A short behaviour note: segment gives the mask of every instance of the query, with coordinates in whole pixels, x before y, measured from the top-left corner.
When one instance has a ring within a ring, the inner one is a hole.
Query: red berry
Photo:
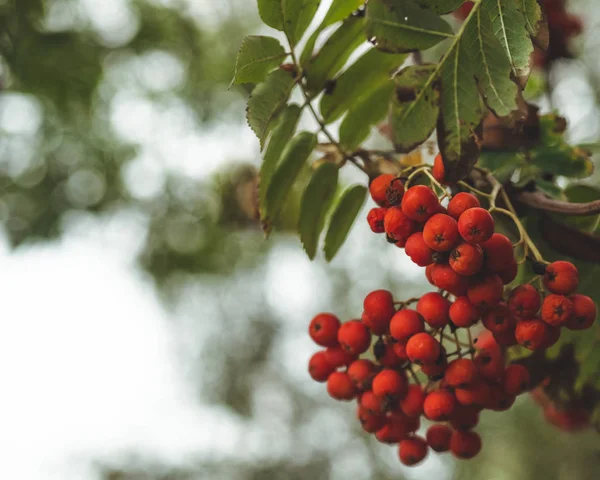
[[[418,363],[434,363],[438,358],[440,354],[440,343],[429,334],[422,332],[411,337],[406,344],[406,348],[407,354],[411,362]]]
[[[402,363],[409,360],[408,356],[406,352],[406,344],[401,342],[397,342],[392,345],[392,349],[396,357],[401,360],[401,364]]]
[[[506,347],[517,345],[517,341],[515,335],[514,328],[513,328],[505,332],[499,333],[493,333],[494,338],[499,345]]]
[[[553,326],[546,324],[546,328],[543,342],[542,343],[539,348],[541,349],[545,349],[549,348],[555,344],[560,338],[561,328]],[[515,344],[517,343],[515,338]]]
[[[423,295],[419,300],[416,307],[418,313],[420,314],[427,324],[434,328],[441,328],[448,324],[449,318],[450,301],[445,298],[437,292],[430,292]]]
[[[566,296],[554,294],[549,294],[543,301],[541,309],[541,318],[550,325],[559,327],[565,324],[571,317],[573,310],[573,306],[570,300]]]
[[[328,347],[325,351],[325,357],[327,361],[332,367],[334,369],[344,366],[348,366],[356,359],[356,355],[351,354],[345,350],[340,346],[336,346],[332,347]]]
[[[381,335],[387,332],[389,328],[389,323],[395,312],[392,293],[386,290],[376,290],[369,293],[365,298],[363,303],[365,316],[363,321],[375,335]]]
[[[505,269],[497,273],[501,279],[504,285],[507,285],[514,281],[518,274],[519,266],[514,258],[508,263]]]
[[[577,268],[570,262],[564,261],[556,261],[547,266],[543,279],[545,287],[552,293],[564,295],[569,295],[575,291],[579,283],[579,277]]]
[[[442,376],[445,371],[447,367],[447,358],[446,353],[444,347],[441,347],[439,357],[432,363],[421,364],[421,371],[431,379],[437,380]]]
[[[367,220],[370,227],[373,232],[377,234],[385,232],[384,223],[384,219],[387,209],[385,208],[372,208],[369,212],[367,216]]]
[[[476,323],[479,318],[479,312],[466,296],[460,296],[450,305],[449,314],[450,319],[455,326],[463,328],[468,328]]]
[[[403,309],[395,313],[390,323],[390,333],[393,338],[400,342],[406,342],[411,336],[424,331],[424,324],[423,317],[416,311],[409,309]]]
[[[435,451],[439,453],[445,452],[449,451],[450,447],[450,441],[452,434],[452,430],[446,425],[440,424],[436,424],[428,428],[426,435],[427,442],[430,447]]]
[[[581,408],[573,408],[564,410],[558,409],[554,404],[548,404],[544,410],[544,418],[550,423],[565,432],[573,432],[580,431],[589,427],[590,425],[590,414],[585,410]]]
[[[359,407],[357,412],[357,416],[359,420],[364,431],[370,433],[374,433],[381,429],[386,423],[386,419],[385,415],[381,414],[373,414],[361,407]]]
[[[506,369],[503,376],[502,383],[505,392],[512,396],[516,396],[526,391],[529,387],[531,379],[527,368],[519,364],[511,364]]]
[[[480,207],[476,207],[467,210],[461,215],[458,221],[458,226],[460,234],[467,243],[474,244],[479,244],[484,242],[490,238],[494,232],[494,222],[492,217],[488,211]]]
[[[487,380],[494,381],[498,380],[503,375],[505,368],[504,366],[505,362],[504,356],[500,350],[489,349],[478,352],[474,358],[474,362],[477,367],[480,376]]]
[[[472,277],[467,292],[467,296],[473,305],[480,308],[490,308],[498,304],[501,300],[503,296],[503,284],[499,276],[495,274],[489,274],[482,277]]]
[[[439,213],[432,216],[425,224],[423,231],[423,237],[424,241],[428,247],[435,251],[440,252],[448,251],[454,247],[459,240],[458,225],[455,219],[448,215]]]
[[[333,372],[329,377],[327,381],[327,390],[330,396],[335,399],[348,401],[353,399],[356,393],[354,386],[348,374],[344,372]]]
[[[501,385],[496,384],[492,384],[490,387],[490,396],[488,397],[488,401],[484,408],[499,412],[508,410],[515,403],[516,397],[507,393]]]
[[[338,331],[341,324],[339,318],[330,313],[320,313],[312,319],[309,325],[309,334],[313,341],[317,344],[325,347],[337,345],[338,341],[337,340]]]
[[[359,406],[369,413],[373,415],[384,414],[384,404],[381,398],[376,395],[371,391],[366,391],[361,395],[359,399]]]
[[[428,450],[427,442],[421,437],[416,436],[402,440],[399,444],[399,458],[404,465],[411,466],[415,465],[422,461],[426,457]]]
[[[433,263],[432,255],[435,252],[427,246],[423,238],[423,232],[414,232],[407,240],[404,248],[406,253],[416,265],[424,267]]]
[[[400,408],[405,415],[409,417],[419,417],[423,412],[423,407],[425,396],[424,392],[420,385],[416,384],[411,384],[408,388],[405,396],[400,402]]]
[[[465,431],[474,428],[478,424],[479,420],[479,411],[477,407],[466,407],[459,404],[455,409],[450,420],[450,423],[453,428],[457,430],[461,430]]]
[[[526,284],[516,286],[511,292],[508,301],[508,306],[514,316],[522,319],[531,318],[536,315],[541,305],[540,293],[532,285]]]
[[[432,285],[434,285],[432,275],[435,264],[429,264],[425,269],[425,275],[428,282]]]
[[[441,184],[445,184],[445,168],[442,156],[439,152],[434,159],[432,170],[432,174],[435,179]]]
[[[451,250],[449,260],[450,265],[454,271],[461,275],[470,276],[477,274],[482,269],[484,258],[482,248],[478,245],[471,245],[467,243],[462,243]]]
[[[456,296],[461,296],[467,294],[468,282],[467,277],[457,274],[448,264],[435,264],[433,266],[431,274],[433,282],[435,286]]]
[[[406,377],[394,370],[390,369],[384,369],[375,376],[372,385],[372,390],[374,394],[383,399],[400,398],[406,391],[408,384]]]
[[[312,356],[309,361],[308,368],[309,374],[315,381],[320,382],[325,382],[334,369],[327,361],[324,351],[319,351]]]
[[[475,406],[482,407],[487,403],[490,392],[489,386],[485,381],[481,380],[462,388],[457,388],[454,392],[458,403],[464,406]]]
[[[500,303],[487,312],[483,317],[483,325],[490,331],[495,334],[502,334],[515,329],[516,321],[512,314],[504,302],[500,302]]]
[[[444,378],[446,382],[446,384],[452,387],[464,387],[474,382],[477,377],[477,368],[475,364],[472,360],[464,358],[459,358],[450,362],[445,372]]]
[[[394,413],[387,417],[386,423],[376,434],[376,438],[381,442],[391,444],[398,443],[412,431],[418,430],[418,426],[413,429],[415,423],[402,414]]]
[[[430,393],[425,397],[423,408],[425,416],[430,420],[435,421],[439,421],[448,420],[451,416],[456,405],[456,400],[453,394],[446,390],[438,390]]]
[[[364,390],[370,388],[372,380],[377,370],[377,368],[373,362],[367,359],[358,359],[350,364],[347,370],[349,376],[357,390]]]
[[[485,267],[487,271],[496,273],[499,272],[504,271],[509,263],[514,260],[513,248],[512,243],[506,236],[499,233],[494,233],[489,239],[481,244],[485,258]]]
[[[573,306],[573,312],[571,317],[568,321],[566,325],[570,330],[581,330],[591,327],[595,320],[597,312],[596,309],[596,305],[592,299],[588,296],[579,294],[575,294],[570,297],[569,298]]]
[[[543,346],[546,336],[547,324],[539,319],[535,318],[531,319],[518,321],[515,331],[515,336],[519,344],[531,350],[536,350]]]
[[[404,191],[403,183],[392,174],[383,174],[372,180],[369,186],[369,190],[372,198],[380,207],[387,207],[399,204],[402,198]]]
[[[387,235],[394,240],[403,242],[403,246],[411,234],[415,232],[416,228],[416,223],[404,214],[400,207],[390,207],[387,211],[384,217],[384,229]]]
[[[341,347],[353,355],[359,355],[368,350],[371,342],[371,334],[368,328],[359,320],[353,320],[342,324],[338,332],[338,341]]]
[[[480,203],[476,196],[470,193],[465,192],[461,192],[453,196],[448,205],[447,210],[449,215],[458,220],[464,211],[473,208],[480,207]]]
[[[452,434],[450,442],[450,449],[454,456],[461,459],[470,459],[476,456],[480,452],[482,444],[480,436],[476,432],[455,430]]]
[[[416,185],[408,189],[405,194],[402,203],[402,210],[406,216],[415,221],[420,222],[424,222],[439,211],[439,201],[436,195],[431,188],[423,185]]]
[[[374,353],[378,363],[382,366],[392,368],[400,366],[407,359],[397,355],[394,348],[396,344],[392,343],[389,338],[385,337],[387,338],[378,340],[374,346]]]

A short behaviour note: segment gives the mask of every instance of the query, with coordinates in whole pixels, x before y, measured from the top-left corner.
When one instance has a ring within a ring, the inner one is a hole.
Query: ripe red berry
[[[411,362],[415,363],[430,364],[435,362],[438,358],[440,354],[440,343],[429,334],[422,332],[411,337],[406,344],[406,348],[407,354]]]
[[[476,323],[479,318],[479,313],[475,306],[470,301],[467,296],[460,296],[450,305],[449,314],[450,319],[455,326],[462,328],[468,328]]]
[[[367,216],[367,220],[370,227],[373,232],[377,234],[385,232],[384,223],[384,219],[387,209],[385,208],[372,208],[369,212]]]
[[[570,296],[569,298],[573,306],[573,312],[571,317],[568,321],[566,325],[570,330],[580,330],[590,328],[595,321],[597,312],[595,303],[589,296],[578,294]]]
[[[414,263],[421,267],[425,267],[433,263],[432,255],[435,252],[427,246],[423,238],[423,232],[414,232],[407,240],[404,248],[406,253]]]
[[[416,307],[418,313],[420,314],[427,324],[434,328],[441,328],[448,324],[449,318],[450,301],[445,298],[437,292],[430,292],[423,295],[419,300]]]
[[[476,456],[480,452],[482,444],[480,436],[476,432],[455,430],[452,434],[450,442],[450,449],[454,456],[460,459],[470,459]]]
[[[434,264],[431,273],[433,282],[435,286],[456,296],[461,296],[467,294],[468,282],[468,278],[457,273],[447,264]]]
[[[384,337],[376,342],[373,349],[376,360],[382,366],[392,368],[400,366],[407,359],[397,355],[394,348],[396,344],[392,343],[388,337]]]
[[[467,292],[467,296],[473,305],[480,308],[490,308],[498,304],[501,300],[503,296],[503,284],[499,276],[495,274],[489,274],[482,277],[472,277]]]
[[[387,235],[394,240],[403,242],[403,246],[411,234],[415,232],[416,228],[415,222],[405,215],[400,207],[392,207],[388,209],[384,217],[384,229]]]
[[[325,382],[334,369],[327,361],[324,351],[319,351],[314,354],[309,360],[308,369],[310,375],[315,381],[320,382]]]
[[[408,356],[406,352],[406,344],[401,342],[397,342],[392,344],[392,349],[396,357],[402,361],[399,363],[402,363],[409,360]]]
[[[477,378],[477,368],[475,364],[472,360],[464,358],[459,358],[450,362],[445,372],[444,379],[449,386],[462,388],[474,382]]]
[[[495,334],[502,334],[515,329],[516,321],[505,302],[501,302],[489,310],[483,317],[483,325],[490,331]]]
[[[439,152],[434,159],[432,170],[432,174],[435,179],[441,184],[445,184],[445,168],[442,156]]]
[[[485,267],[487,271],[496,273],[505,270],[507,265],[514,259],[513,248],[512,243],[506,236],[499,233],[494,233],[490,238],[481,244],[485,257]]]
[[[435,421],[439,421],[448,420],[451,416],[456,405],[456,400],[453,394],[446,390],[439,390],[429,393],[425,398],[423,408],[425,416],[430,420]]]
[[[448,205],[447,210],[449,215],[458,220],[464,211],[473,208],[480,207],[480,203],[476,196],[470,193],[464,192],[460,192],[452,197]]]
[[[392,369],[384,369],[374,377],[372,385],[372,390],[374,394],[378,396],[378,397],[387,401],[399,398],[405,393],[408,386],[408,382],[405,376]]]
[[[458,221],[458,226],[460,234],[467,243],[474,244],[479,244],[484,242],[490,238],[494,232],[494,222],[492,217],[488,211],[480,207],[476,207],[467,210],[461,215]]]
[[[394,444],[398,443],[409,433],[406,419],[403,417],[391,416],[386,418],[386,424],[381,429],[377,431],[375,435],[378,441],[389,444]]]
[[[517,325],[515,331],[515,336],[519,344],[531,350],[536,350],[543,346],[546,336],[547,324],[539,319],[535,318],[533,319],[521,320],[517,322]]]
[[[327,381],[327,390],[330,396],[334,399],[348,401],[353,399],[356,393],[356,391],[348,374],[344,372],[333,372],[329,377]]]
[[[428,450],[427,442],[423,438],[416,436],[402,440],[399,444],[399,456],[400,460],[404,465],[411,466],[415,465],[422,461],[426,457]]]
[[[423,232],[423,237],[424,241],[428,247],[435,251],[440,252],[448,251],[456,245],[459,239],[458,226],[457,221],[449,215],[438,213],[429,218],[424,227]]]
[[[385,409],[384,404],[381,398],[376,395],[371,391],[366,391],[360,396],[359,400],[359,404],[364,410],[373,415],[383,414]]]
[[[590,425],[590,415],[585,409],[574,407],[576,408],[559,409],[555,404],[548,404],[544,409],[544,416],[547,422],[566,432],[576,432],[588,428]]]
[[[479,412],[478,408],[473,406],[467,407],[458,404],[454,411],[450,420],[450,423],[453,428],[457,430],[461,430],[465,431],[474,428],[478,424],[479,420]]]
[[[474,406],[483,407],[486,403],[490,394],[490,389],[488,383],[485,381],[481,380],[474,383],[463,388],[456,388],[454,393],[457,401],[460,405],[467,406]]]
[[[401,400],[399,406],[404,414],[409,417],[419,417],[423,412],[423,407],[425,396],[424,392],[420,385],[416,384],[410,384],[405,395]]]
[[[381,414],[373,414],[363,408],[359,406],[357,412],[357,416],[360,423],[364,431],[368,433],[374,433],[381,429],[386,423],[386,419],[385,415]]]
[[[420,222],[424,222],[439,211],[439,201],[436,195],[431,188],[423,185],[417,185],[409,188],[405,193],[402,203],[402,210],[406,216],[415,221]]]
[[[387,207],[397,205],[401,201],[404,190],[403,183],[392,174],[383,174],[372,180],[369,186],[369,190],[372,198],[380,207]]]
[[[501,385],[497,384],[490,384],[490,394],[488,398],[488,401],[484,407],[491,410],[499,412],[505,411],[509,409],[515,403],[516,397],[507,393]]]
[[[543,301],[541,309],[541,318],[550,325],[559,327],[565,324],[571,317],[573,310],[573,306],[570,300],[566,296],[554,294],[549,294]]]
[[[335,369],[344,366],[348,366],[355,360],[357,356],[346,351],[340,346],[336,346],[332,347],[328,347],[325,351],[325,357],[328,363]]]
[[[432,285],[434,285],[432,275],[435,264],[429,264],[425,269],[425,276],[428,282]]]
[[[426,433],[426,439],[429,446],[435,451],[439,453],[447,452],[450,448],[450,441],[452,434],[452,430],[446,425],[441,424],[437,424],[429,427]]]
[[[368,350],[371,342],[371,334],[368,328],[359,320],[353,320],[342,324],[338,332],[338,341],[341,347],[351,354],[359,355]]]
[[[363,305],[365,315],[363,321],[375,335],[381,335],[387,332],[389,328],[389,323],[395,312],[392,293],[386,290],[376,290],[371,292],[365,297]]]
[[[454,271],[463,276],[471,276],[477,274],[481,269],[484,262],[484,258],[482,248],[478,245],[471,245],[467,243],[462,243],[451,250],[449,260],[449,264]]]
[[[501,279],[504,285],[507,285],[514,281],[518,274],[519,266],[514,258],[507,264],[505,269],[501,271],[497,272],[498,275]]]
[[[424,331],[424,323],[423,318],[417,311],[409,309],[402,309],[395,313],[390,323],[390,333],[393,338],[400,342],[406,342],[411,336]]]
[[[577,268],[570,262],[564,261],[556,261],[547,266],[543,279],[545,287],[552,293],[564,295],[569,295],[575,291],[579,283],[579,277]]]
[[[509,395],[516,396],[526,391],[529,387],[531,379],[527,368],[519,364],[511,364],[505,370],[502,381],[502,385],[504,389]]]
[[[439,357],[432,363],[421,364],[421,371],[431,379],[439,380],[443,375],[448,365],[446,353],[444,347],[441,347]]]
[[[517,345],[517,342],[514,331],[514,328],[513,328],[505,332],[499,333],[493,333],[494,338],[499,345],[506,347]]]
[[[487,350],[482,350],[475,355],[474,362],[481,377],[487,380],[494,381],[500,379],[504,372],[505,367],[504,366],[505,361],[504,356],[500,350],[492,349]]]
[[[337,340],[338,331],[341,324],[339,318],[330,313],[320,313],[312,319],[309,325],[309,334],[313,341],[317,344],[325,347],[337,345],[338,341]]]
[[[540,293],[532,285],[526,284],[516,286],[511,292],[508,301],[508,306],[514,316],[523,319],[531,318],[536,315],[541,305]]]
[[[546,324],[546,327],[544,339],[539,349],[545,349],[549,348],[555,344],[560,338],[561,328],[553,326]],[[516,338],[515,343],[516,345]]]
[[[373,362],[367,359],[358,359],[350,364],[347,370],[349,376],[357,390],[365,390],[370,388],[372,380],[377,370],[377,368]]]

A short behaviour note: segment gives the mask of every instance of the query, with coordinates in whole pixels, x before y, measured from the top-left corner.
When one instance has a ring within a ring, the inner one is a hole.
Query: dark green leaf
[[[447,14],[452,12],[459,8],[463,4],[465,0],[416,0],[416,2],[420,7],[431,11],[438,14]]]
[[[413,65],[405,68],[395,76],[395,92],[392,100],[390,120],[394,142],[397,151],[404,152],[409,152],[426,140],[434,130],[439,111],[440,92],[438,82],[428,82],[436,70],[434,65]]]
[[[566,198],[561,188],[553,182],[537,178],[535,179],[536,189],[541,191],[546,195],[552,198],[559,200],[565,200]]]
[[[259,139],[262,148],[267,137],[273,125],[273,121],[285,105],[294,86],[295,82],[293,75],[289,72],[279,69],[268,75],[264,83],[258,84],[253,91],[249,99],[247,109],[247,120],[249,125],[252,129]]]
[[[516,169],[517,169],[524,165],[526,160],[524,155],[518,152],[504,151],[485,151],[482,152],[478,161],[478,165],[491,171],[498,180],[503,183],[507,182],[512,176]]]
[[[525,19],[526,27],[531,37],[535,37],[538,32],[540,23],[542,19],[542,13],[541,8],[537,0],[516,0],[517,5],[519,9],[522,13]]]
[[[323,94],[320,104],[320,111],[326,123],[330,123],[334,121],[356,103],[370,95],[372,91],[377,89],[388,82],[391,76],[406,59],[406,54],[385,54],[371,48],[337,78],[332,92]]]
[[[396,53],[427,49],[446,39],[454,36],[451,26],[432,11],[422,9],[414,2],[410,0],[370,0],[367,6],[366,23],[365,30],[368,38],[374,41],[377,48],[383,51]]]
[[[285,201],[295,181],[310,155],[316,146],[317,142],[317,137],[313,133],[305,132],[300,132],[290,141],[284,150],[281,161],[273,175],[270,184],[267,189],[266,200],[266,216],[263,221],[267,234],[270,229]]]
[[[349,109],[342,122],[339,129],[340,143],[345,150],[352,151],[357,147],[369,136],[372,127],[385,118],[389,110],[390,100],[392,96],[394,88],[394,84],[391,80],[376,89],[368,96],[356,103]]]
[[[293,46],[298,42],[313,18],[315,13],[319,6],[320,0],[258,0],[259,13],[263,21],[268,25],[278,30],[285,32]]]
[[[316,92],[322,89],[325,85],[327,80],[331,80],[344,65],[353,51],[365,40],[363,32],[364,18],[358,17],[351,17],[342,23],[338,29],[333,33],[317,54],[313,57],[305,68],[306,72],[307,86],[309,91]]]
[[[301,241],[306,252],[310,259],[314,259],[319,238],[324,226],[326,214],[330,207],[337,187],[338,173],[338,167],[331,163],[323,163],[314,173],[302,196],[298,229]]]
[[[365,200],[367,192],[367,188],[361,185],[355,185],[346,189],[342,195],[332,215],[325,238],[324,252],[327,261],[333,259],[345,241],[354,222]]]
[[[278,119],[268,144],[260,170],[259,197],[261,218],[264,218],[266,214],[266,194],[271,181],[271,178],[278,164],[285,147],[292,137],[296,129],[301,112],[301,108],[298,105],[292,104],[286,107]]]
[[[259,83],[265,80],[268,73],[274,68],[279,65],[286,55],[284,50],[279,41],[271,37],[263,36],[247,36],[244,40],[238,54],[237,58],[233,83]]]

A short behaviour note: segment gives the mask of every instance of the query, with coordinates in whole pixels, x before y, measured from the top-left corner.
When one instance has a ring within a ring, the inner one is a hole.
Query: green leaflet
[[[367,7],[365,32],[368,38],[373,41],[377,48],[382,51],[398,53],[427,49],[446,39],[454,36],[450,25],[433,12],[421,8],[414,2],[410,0],[370,0]]]
[[[253,91],[248,101],[246,114],[248,123],[258,138],[262,149],[269,133],[273,125],[273,121],[285,105],[290,95],[295,83],[293,75],[289,72],[279,69],[269,74],[264,82],[257,85]]]
[[[361,185],[356,185],[347,188],[342,195],[331,217],[325,239],[324,249],[326,260],[329,261],[333,259],[345,241],[354,222],[365,200],[367,192],[367,188]]]
[[[247,36],[244,40],[241,46],[237,57],[234,78],[232,82],[236,84],[245,83],[259,83],[265,80],[268,73],[274,68],[279,65],[286,55],[285,51],[278,40],[271,37],[263,36]]]
[[[452,12],[459,8],[464,2],[464,0],[415,0],[418,5],[422,8],[426,9],[438,14],[447,14]]]
[[[516,0],[517,6],[523,15],[525,19],[525,24],[528,31],[531,37],[535,37],[537,35],[542,18],[542,13],[541,8],[537,0]]]
[[[338,167],[331,163],[323,163],[314,173],[302,196],[298,229],[303,247],[310,259],[314,259],[319,238],[324,226],[326,214],[330,207],[337,187],[338,175]]]
[[[259,14],[264,23],[278,30],[285,32],[293,47],[300,39],[313,18],[316,11],[320,3],[320,0],[258,0],[258,4]]]

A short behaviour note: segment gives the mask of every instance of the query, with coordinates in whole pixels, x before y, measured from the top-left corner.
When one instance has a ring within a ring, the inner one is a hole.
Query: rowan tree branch
[[[520,202],[531,207],[548,212],[559,213],[572,216],[584,216],[600,214],[600,200],[587,203],[573,203],[556,200],[548,197],[541,192],[521,192],[516,195]]]

